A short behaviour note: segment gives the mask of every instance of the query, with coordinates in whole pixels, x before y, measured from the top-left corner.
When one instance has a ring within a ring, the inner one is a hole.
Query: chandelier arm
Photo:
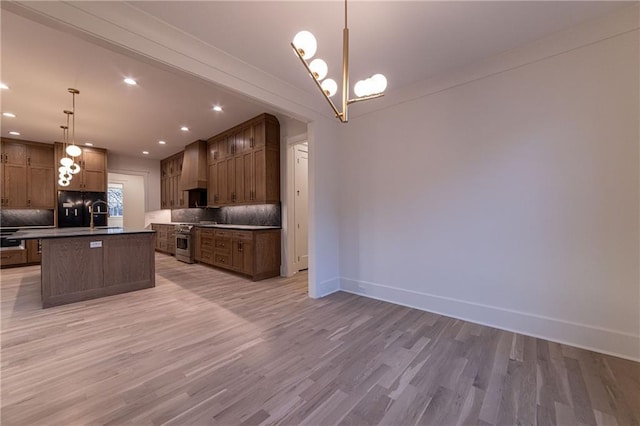
[[[340,112],[332,101],[327,95],[316,78],[314,76],[312,71],[307,63],[304,59],[300,54],[293,43],[291,43],[291,46],[298,57],[305,67],[307,71],[318,88],[333,110],[337,118],[342,122],[347,122],[343,118],[343,113]]]
[[[348,110],[349,88],[349,31],[346,25],[346,0],[345,2],[345,27],[343,31],[343,74],[343,80],[342,101],[343,115],[340,120],[344,123],[348,122]]]
[[[384,93],[377,93],[379,94],[375,94],[361,97],[348,100],[347,103],[350,104],[365,101],[378,98],[384,96]]]

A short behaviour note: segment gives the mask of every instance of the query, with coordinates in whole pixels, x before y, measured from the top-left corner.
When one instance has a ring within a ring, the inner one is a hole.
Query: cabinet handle
[[[9,256],[1,256],[0,258],[3,259],[8,259],[11,257]]]
[[[30,158],[29,156],[27,159],[27,165],[31,166],[29,165],[31,165]]]
[[[31,200],[29,199],[27,203],[27,204],[30,208],[31,204]]]
[[[250,147],[252,147],[253,148],[255,143],[254,141],[254,137],[251,137],[250,140]]]
[[[243,252],[243,243],[242,241],[238,241],[238,252]]]

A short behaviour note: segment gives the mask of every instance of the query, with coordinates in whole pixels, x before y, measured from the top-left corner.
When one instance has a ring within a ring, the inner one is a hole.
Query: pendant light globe
[[[60,160],[60,164],[65,167],[68,168],[74,163],[72,159],[68,157],[64,157]]]
[[[306,60],[312,58],[315,54],[317,50],[317,42],[315,36],[311,32],[307,31],[301,31],[296,34],[293,40],[293,44],[301,56]]]
[[[66,148],[66,152],[69,156],[73,157],[77,157],[78,156],[82,153],[81,148],[74,144],[70,145],[69,144]]]

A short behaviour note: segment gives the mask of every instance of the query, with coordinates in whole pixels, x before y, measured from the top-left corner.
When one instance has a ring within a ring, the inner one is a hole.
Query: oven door
[[[191,244],[191,235],[189,234],[176,233],[176,259],[188,263],[193,263],[193,260]]]

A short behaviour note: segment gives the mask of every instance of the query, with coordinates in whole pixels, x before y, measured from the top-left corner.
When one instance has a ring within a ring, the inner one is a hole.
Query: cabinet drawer
[[[250,231],[235,231],[231,234],[234,239],[251,240],[254,234]]]
[[[23,264],[27,262],[27,250],[21,249],[23,250],[6,250],[0,252],[0,265],[5,266],[12,265],[16,265]]]
[[[207,248],[213,248],[214,244],[214,238],[210,236],[201,236],[200,239],[200,243],[201,247],[203,250]]]
[[[218,237],[222,237],[229,238],[232,236],[232,232],[230,231],[219,230],[215,230],[215,236]]]
[[[218,253],[216,251],[214,258],[214,265],[226,268],[231,268],[230,257],[228,254],[224,254]]]
[[[201,262],[209,264],[213,264],[214,262],[214,256],[213,251],[209,250],[202,250],[201,253]]]
[[[229,238],[221,238],[217,236],[214,240],[215,251],[217,252],[229,254],[230,253],[231,247],[231,242]]]

